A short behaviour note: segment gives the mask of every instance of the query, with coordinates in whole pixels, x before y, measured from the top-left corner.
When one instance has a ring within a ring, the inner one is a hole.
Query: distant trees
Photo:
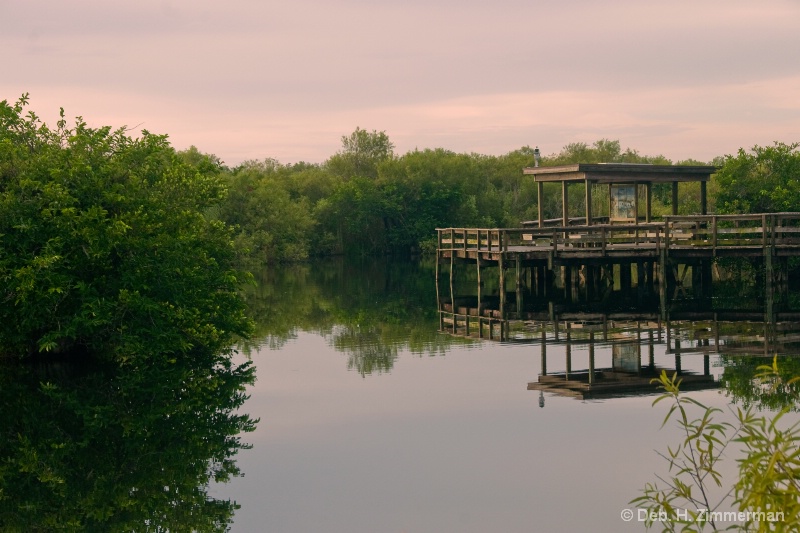
[[[785,144],[777,142],[772,146],[765,147],[755,146],[748,152],[741,148],[736,155],[725,156],[722,167],[715,176],[718,187],[716,206],[720,213],[747,213],[793,211],[800,209],[800,143]]]
[[[537,217],[536,183],[522,175],[522,168],[534,165],[533,149],[526,146],[501,156],[457,153],[440,148],[411,151],[402,155],[395,154],[393,145],[386,133],[357,128],[351,134],[342,137],[342,148],[322,164],[283,165],[271,158],[261,162],[250,161],[222,173],[230,191],[218,213],[222,220],[237,227],[236,243],[248,250],[248,257],[267,262],[293,261],[316,255],[347,254],[408,254],[428,250],[435,245],[435,228],[441,227],[479,225],[485,227],[510,227]],[[670,163],[664,156],[645,156],[630,148],[622,149],[619,141],[602,139],[593,144],[575,143],[568,145],[559,153],[543,157],[542,164],[551,165],[585,162]],[[547,195],[545,212],[554,217],[560,215],[560,200],[557,194]],[[601,189],[595,196],[595,202],[608,204]],[[198,154],[185,154],[192,161],[198,161]],[[581,197],[576,197],[573,208],[580,208]]]
[[[560,153],[549,156],[543,159],[544,163],[549,166],[578,163],[635,163],[658,164],[672,164],[669,160],[662,155],[654,156],[641,156],[638,151],[627,148],[623,151],[619,140],[600,139],[591,146],[585,143],[572,143],[565,146]]]
[[[293,198],[291,192],[284,184],[280,176],[284,169],[277,162],[268,160],[261,162],[248,162],[242,165],[233,174],[227,174],[228,193],[219,206],[218,217],[236,228],[235,246],[245,256],[260,262],[269,262],[275,258],[292,261],[308,259],[311,232],[314,222],[311,212],[311,201],[305,196],[297,195]]]
[[[270,159],[260,162],[247,162],[235,168],[221,171],[230,192],[218,214],[223,221],[238,226],[236,242],[258,261],[275,262],[299,260],[316,255],[354,254],[359,255],[390,254],[406,255],[431,249],[435,242],[435,228],[457,226],[512,227],[538,216],[536,183],[521,173],[523,168],[534,164],[533,149],[527,146],[500,156],[458,153],[440,148],[410,151],[399,156],[386,133],[358,128],[342,138],[342,148],[322,164],[299,163],[287,166]],[[708,205],[720,212],[744,212],[790,210],[800,204],[798,145],[777,145],[713,160],[721,169],[708,185]],[[593,143],[570,143],[557,153],[541,157],[541,165],[550,166],[577,163],[621,163],[672,164],[664,155],[646,156],[633,149],[621,147],[619,140],[601,139]],[[653,185],[653,214],[671,213],[672,192],[670,184]],[[681,186],[678,200],[684,211],[700,211],[700,187],[696,184]],[[543,209],[546,218],[561,217],[560,190],[547,183]],[[599,186],[592,195],[595,213],[601,213],[608,204],[607,189]],[[575,213],[584,213],[584,195],[575,195],[570,204]],[[703,165],[708,163],[687,159],[676,164]],[[202,161],[197,154],[185,154],[190,161]],[[213,156],[202,164],[213,166]]]
[[[385,132],[378,132],[374,130],[370,133],[357,127],[356,130],[348,136],[342,136],[342,150],[329,158],[326,166],[333,173],[344,178],[357,177],[378,178],[378,167],[382,162],[392,159],[394,155],[394,145],[389,139]]]

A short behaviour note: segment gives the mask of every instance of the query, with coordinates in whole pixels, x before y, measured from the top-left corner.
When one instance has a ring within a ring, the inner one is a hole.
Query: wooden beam
[[[563,226],[569,226],[569,216],[568,193],[568,182],[563,180],[562,185],[562,214]]]
[[[652,216],[652,184],[649,182],[645,183],[646,193],[646,217],[645,219],[647,223],[651,222]]]
[[[716,167],[710,166],[655,165],[641,164],[573,164],[549,167],[530,167],[523,169],[523,175],[534,175],[536,181],[581,181],[587,179],[603,182],[628,183],[635,181],[701,181],[708,180],[711,174],[716,171]]]

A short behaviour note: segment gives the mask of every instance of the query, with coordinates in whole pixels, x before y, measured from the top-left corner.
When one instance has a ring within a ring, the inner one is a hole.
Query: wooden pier
[[[658,295],[663,303],[668,296],[684,290],[685,284],[700,288],[711,286],[713,263],[718,258],[731,257],[748,258],[763,266],[766,285],[780,290],[788,284],[788,258],[800,256],[800,212],[740,215],[707,215],[665,216],[663,221],[628,224],[603,224],[521,228],[437,228],[437,284],[443,267],[449,266],[450,286],[456,267],[473,264],[477,271],[478,285],[483,286],[484,267],[497,267],[501,300],[505,298],[508,270],[514,268],[517,293],[521,285],[533,287],[536,295],[546,296],[556,288],[555,280],[561,280],[559,289],[571,294],[581,290],[590,295],[618,282],[623,290],[636,286],[640,294]]]
[[[800,212],[742,215],[711,215],[665,216],[663,221],[634,224],[605,224],[527,228],[482,229],[478,228],[449,228],[437,229],[438,255],[440,259],[453,258],[497,263],[520,260],[527,261],[546,261],[550,264],[599,260],[632,260],[641,259],[658,260],[665,256],[677,259],[694,258],[710,259],[728,256],[762,257],[768,255],[775,257],[800,256]]]

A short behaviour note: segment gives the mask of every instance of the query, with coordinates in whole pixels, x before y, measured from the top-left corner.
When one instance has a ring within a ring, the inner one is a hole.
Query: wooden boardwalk
[[[501,229],[455,228],[438,229],[438,258],[472,260],[491,263],[507,261],[542,262],[546,261],[549,265],[593,261],[656,261],[666,258],[688,258],[709,259],[728,256],[745,257],[781,257],[800,256],[800,213],[770,213],[772,214],[665,216],[663,221],[637,224],[611,224]]]
[[[500,310],[506,310],[506,270],[514,268],[516,293],[521,296],[520,286],[534,287],[535,297],[551,296],[556,289],[574,300],[580,291],[589,295],[607,291],[618,281],[624,293],[636,286],[640,296],[657,294],[664,314],[668,295],[686,292],[687,285],[706,293],[711,287],[715,260],[726,257],[744,258],[756,263],[763,272],[767,295],[773,295],[772,287],[783,293],[788,286],[789,258],[800,256],[800,212],[767,214],[667,216],[662,221],[630,224],[604,224],[485,229],[481,228],[437,228],[437,296],[441,269],[449,264],[450,299],[454,298],[453,285],[454,271],[458,265],[474,265],[477,271],[478,297],[480,301],[484,267],[498,267]]]

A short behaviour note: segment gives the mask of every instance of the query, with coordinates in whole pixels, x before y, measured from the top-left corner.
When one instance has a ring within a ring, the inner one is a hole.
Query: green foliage
[[[346,179],[355,176],[376,178],[378,174],[378,168],[381,163],[392,159],[394,155],[393,151],[394,147],[385,132],[368,131],[357,128],[351,135],[342,137],[342,150],[330,158],[327,163],[327,167],[333,173]]]
[[[723,413],[718,409],[708,407],[680,392],[677,376],[670,378],[663,372],[657,381],[666,392],[653,402],[669,401],[670,407],[662,425],[675,418],[685,439],[660,455],[668,462],[670,477],[658,477],[661,483],[648,483],[640,496],[630,502],[648,510],[646,525],[648,529],[658,524],[666,531],[691,532],[722,529],[740,531],[797,531],[800,526],[800,426],[784,423],[787,407],[770,417],[756,414],[751,408],[735,410],[733,421],[716,421]],[[738,460],[739,476],[733,483],[725,484],[720,473],[720,464],[736,444],[741,446],[741,456]],[[775,359],[772,366],[759,367],[758,379],[767,386],[777,386],[783,382]],[[738,520],[732,523],[726,516],[734,517]]]
[[[213,164],[204,173],[181,160],[165,137],[144,131],[138,140],[128,136],[125,129],[91,128],[79,117],[73,128],[67,127],[63,111],[55,131],[42,124],[33,112],[23,115],[27,96],[12,105],[0,101],[0,277],[4,282],[0,294],[0,354],[21,356],[49,351],[85,350],[126,361],[139,355],[170,353],[184,354],[198,347],[214,351],[226,348],[237,334],[246,334],[249,326],[238,290],[245,277],[233,267],[235,256],[229,228],[205,215],[224,198],[225,190]]]
[[[309,254],[311,229],[314,225],[309,202],[306,198],[293,199],[284,184],[276,175],[279,169],[272,160],[261,162],[248,162],[238,167],[234,173],[226,174],[229,193],[220,206],[218,215],[225,223],[235,227],[237,248],[250,258],[262,263],[305,260]]]
[[[585,143],[572,143],[565,146],[559,154],[554,154],[542,158],[542,165],[552,166],[579,163],[635,163],[658,164],[671,164],[671,162],[662,155],[654,156],[641,156],[638,151],[627,148],[622,152],[619,140],[599,139],[591,147]]]
[[[713,177],[718,184],[716,206],[719,213],[753,213],[795,211],[800,204],[800,143],[787,144],[776,142],[773,146],[765,147],[755,146],[750,152],[740,149],[736,156],[726,156],[721,169]]]
[[[343,254],[360,256],[390,254],[405,256],[434,249],[436,227],[518,227],[522,221],[535,220],[538,215],[536,182],[522,174],[522,168],[534,165],[533,149],[527,146],[500,156],[457,153],[440,148],[411,151],[398,157],[386,133],[359,129],[342,138],[342,149],[320,165],[305,163],[283,165],[269,158],[263,162],[247,162],[229,172],[211,155],[204,165],[218,165],[233,191],[219,217],[238,226],[237,244],[249,250],[249,257],[259,262],[293,261],[307,257]],[[601,139],[591,144],[571,143],[559,152],[542,158],[542,164],[548,166],[575,163],[624,163],[671,164],[663,155],[647,156],[629,148],[622,149],[619,140]],[[544,184],[543,210],[545,218],[560,218],[562,206],[560,184]],[[672,186],[668,184],[654,184],[652,212],[656,216],[672,213]],[[681,213],[700,212],[700,184],[685,184],[678,189]],[[714,178],[707,186],[708,207],[713,213],[719,196],[721,206],[732,193],[728,185]],[[591,196],[596,217],[608,212],[608,188],[596,186]],[[571,216],[584,216],[584,194],[571,194]],[[787,204],[796,180],[772,191]],[[184,158],[197,166],[204,156],[189,149]],[[688,159],[676,163],[682,165],[704,165],[699,161]],[[716,158],[712,164],[721,166],[726,159]],[[640,205],[645,205],[643,188]]]
[[[522,169],[534,164],[534,150],[527,146],[501,156],[455,153],[441,148],[416,150],[397,157],[386,133],[359,129],[342,138],[342,149],[321,165],[302,163],[285,166],[270,158],[262,162],[247,162],[224,175],[232,192],[218,216],[226,222],[237,226],[237,243],[252,261],[269,263],[340,254],[358,256],[390,254],[404,256],[435,251],[436,228],[476,226],[485,227],[517,227],[522,221],[535,219],[538,213],[536,184],[522,174]],[[631,149],[621,150],[619,141],[601,139],[591,146],[581,143],[569,144],[559,153],[542,159],[548,165],[582,162],[670,163],[662,156],[644,156]],[[547,184],[544,209],[547,219],[561,216],[561,199],[557,184]],[[598,186],[593,194],[594,212],[600,213],[608,209],[608,191]],[[682,205],[699,205],[699,189],[685,192],[681,198]],[[576,195],[570,204],[575,213],[583,213],[583,195]],[[655,202],[654,212],[670,212],[667,208]],[[190,161],[197,161],[200,154],[186,153]]]

